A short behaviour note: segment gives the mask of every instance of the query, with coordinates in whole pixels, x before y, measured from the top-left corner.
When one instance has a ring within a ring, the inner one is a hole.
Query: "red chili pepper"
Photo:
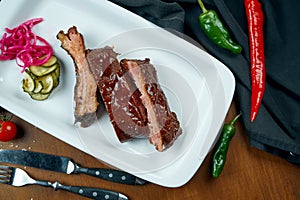
[[[263,26],[264,20],[264,15],[261,6],[260,2],[257,0],[244,0],[244,4],[246,12],[248,23],[249,38],[250,48],[250,54],[251,74],[252,84],[251,107],[251,112],[250,119],[252,123],[254,121],[258,113],[259,108],[261,104],[264,93],[265,87],[265,77],[266,71],[265,67],[264,46]]]

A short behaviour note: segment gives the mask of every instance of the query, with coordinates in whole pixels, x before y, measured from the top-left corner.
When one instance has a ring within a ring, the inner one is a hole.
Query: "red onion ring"
[[[32,27],[37,24],[44,20],[41,18],[35,18],[27,21],[14,28],[10,29],[9,28],[5,28],[6,33],[4,33],[2,38],[0,41],[0,60],[11,60],[16,59],[16,64],[22,68],[22,73],[29,67],[33,65],[38,66],[46,63],[53,53],[52,47],[50,45],[46,40],[32,32]]]

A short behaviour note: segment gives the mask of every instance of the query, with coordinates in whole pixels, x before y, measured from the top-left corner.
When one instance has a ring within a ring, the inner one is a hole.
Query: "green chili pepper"
[[[216,145],[215,149],[216,149],[213,155],[212,164],[212,174],[214,178],[217,178],[220,174],[221,173],[226,161],[226,157],[230,141],[234,135],[236,130],[235,126],[234,125],[237,120],[240,116],[242,114],[238,114],[229,124],[224,124],[220,137]]]
[[[203,13],[199,15],[199,17],[200,25],[206,35],[215,43],[221,47],[226,49],[230,51],[235,54],[237,54],[241,53],[242,49],[242,47],[238,44],[234,42],[233,41],[230,37],[229,31],[228,31],[222,23],[217,14],[214,10],[207,10],[201,0],[197,0],[201,8]]]

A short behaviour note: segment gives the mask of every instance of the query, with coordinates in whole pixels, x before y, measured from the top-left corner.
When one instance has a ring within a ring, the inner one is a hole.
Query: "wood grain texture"
[[[67,175],[60,173],[52,172],[26,167],[26,171],[34,178],[55,181],[57,180],[66,185],[76,185],[98,187],[115,190],[127,195],[131,200],[144,200],[163,199],[167,200],[196,199],[256,199],[295,200],[300,199],[300,168],[293,165],[282,159],[265,152],[258,150],[249,146],[246,133],[240,122],[238,121],[236,134],[233,138],[230,145],[228,153],[227,161],[222,173],[218,179],[214,179],[210,174],[211,167],[210,165],[212,154],[208,154],[205,160],[197,172],[189,182],[183,186],[178,188],[168,188],[149,183],[143,186],[131,186],[114,183],[81,174],[82,175]],[[18,124],[19,132],[17,138],[10,142],[6,143],[0,143],[0,148],[5,149],[24,149],[66,156],[71,158],[78,163],[87,167],[109,167],[98,160],[87,154],[61,141],[31,125],[19,118],[14,116],[12,120]],[[46,188],[34,185],[21,187],[14,187],[0,184],[0,199],[11,200],[48,200],[75,199],[81,200],[88,199],[65,191],[55,191],[51,188]],[[237,112],[234,103],[230,108],[225,121],[227,122],[235,116]]]

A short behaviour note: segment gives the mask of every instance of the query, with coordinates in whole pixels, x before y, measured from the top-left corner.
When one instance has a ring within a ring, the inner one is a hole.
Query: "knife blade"
[[[69,174],[86,174],[95,177],[114,182],[131,185],[142,185],[148,182],[131,174],[123,171],[111,169],[99,168],[88,168],[82,167],[67,157],[48,154],[37,152],[22,150],[12,150],[0,149],[0,162],[5,163],[17,164],[41,169]]]

